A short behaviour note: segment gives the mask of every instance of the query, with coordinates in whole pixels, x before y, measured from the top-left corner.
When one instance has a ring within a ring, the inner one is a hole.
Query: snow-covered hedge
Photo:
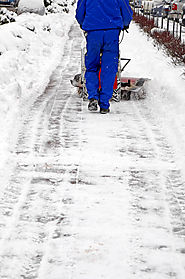
[[[136,23],[143,29],[143,31],[153,38],[154,45],[158,47],[158,48],[162,48],[171,58],[173,62],[173,63],[178,64],[180,63],[185,64],[185,46],[184,42],[181,42],[180,39],[176,38],[168,31],[157,28],[156,29],[155,23],[153,18],[148,18],[141,14],[134,13],[133,18]]]
[[[70,5],[74,5],[76,2],[76,0],[70,0],[72,1],[66,0],[20,0],[18,6],[18,14],[25,13],[25,12],[34,13],[41,15],[53,13],[59,13],[63,12],[68,13],[69,11],[69,7]],[[17,14],[15,12],[7,10],[6,8],[1,8],[0,11],[0,25],[16,21]]]
[[[5,24],[10,22],[14,22],[16,18],[17,14],[12,11],[10,11],[5,8],[1,8],[0,11],[0,25]]]
[[[64,12],[68,13],[69,11],[69,2],[71,1],[67,0],[44,0],[44,2],[46,9],[46,13],[57,13]],[[72,2],[71,3],[72,5]]]

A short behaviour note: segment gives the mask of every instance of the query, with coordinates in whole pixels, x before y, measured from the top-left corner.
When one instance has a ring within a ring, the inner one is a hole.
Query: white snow
[[[44,15],[45,9],[43,0],[20,0],[18,4],[18,13],[22,13],[27,12],[36,13],[40,15]]]
[[[160,50],[154,47],[152,42],[133,22],[121,46],[121,57],[127,57],[132,59],[125,71],[124,75],[150,78],[146,100],[115,103],[111,103],[111,113],[107,115],[87,111],[87,103],[77,96],[76,89],[72,88],[69,82],[72,76],[80,70],[80,50],[82,42],[82,34],[77,25],[73,25],[74,15],[72,11],[69,15],[59,14],[43,16],[32,14],[23,14],[17,18],[17,22],[0,27],[0,47],[2,54],[0,58],[0,125],[1,129],[0,202],[0,277],[10,279],[28,278],[49,279],[168,279],[172,278],[184,279],[185,273],[184,217],[185,153],[185,97],[184,93],[185,83],[183,66],[174,66],[169,58]],[[52,74],[50,87],[45,90]]]
[[[183,150],[185,150],[185,139],[183,135],[185,134],[185,127],[184,123],[185,111],[184,109],[185,105],[185,66],[175,66],[169,57],[155,47],[153,45],[153,41],[146,36],[136,25],[132,24],[129,35],[125,34],[125,39],[121,47],[121,52],[122,56],[126,56],[132,59],[131,63],[127,66],[125,75],[130,75],[150,78],[151,80],[148,87],[148,93],[147,104],[160,124],[167,133],[171,141],[173,141],[179,151],[181,163],[180,164],[184,163],[184,158],[182,155]],[[174,123],[177,125],[178,129],[173,130]],[[134,47],[136,43],[137,41],[137,47]],[[177,138],[177,133],[180,134]]]
[[[35,14],[23,14],[17,17],[16,22],[0,26],[0,65],[0,116],[1,135],[0,158],[0,165],[3,163],[7,156],[6,151],[9,145],[9,141],[12,137],[8,140],[7,138],[12,130],[13,126],[18,124],[14,120],[23,113],[28,100],[34,100],[37,95],[42,91],[43,91],[49,81],[50,76],[52,72],[56,67],[60,60],[65,42],[68,37],[68,31],[72,22],[74,20],[72,16],[64,14],[52,14],[42,17]]]

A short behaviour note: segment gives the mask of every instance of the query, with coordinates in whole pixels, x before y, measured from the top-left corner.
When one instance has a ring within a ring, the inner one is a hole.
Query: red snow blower
[[[119,58],[119,60],[118,71],[116,75],[115,80],[113,91],[113,95],[111,100],[118,102],[122,99],[122,100],[143,99],[146,97],[146,83],[150,80],[146,78],[142,78],[130,77],[122,76],[122,72],[123,72],[125,68],[131,60],[132,59],[123,58]],[[78,92],[79,96],[83,98],[85,101],[88,97],[88,95],[85,83],[85,58],[86,48],[83,48],[81,52],[81,74],[77,74],[71,82],[72,86],[78,87]],[[100,71],[99,78],[100,84],[101,87],[101,78],[100,80],[101,72],[101,68]],[[121,66],[121,62],[125,62],[123,66]]]

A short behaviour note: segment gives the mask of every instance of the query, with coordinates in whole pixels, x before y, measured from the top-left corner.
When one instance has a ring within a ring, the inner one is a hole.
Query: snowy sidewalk
[[[162,279],[170,278],[185,279],[185,199],[184,178],[176,160],[174,149],[156,119],[146,101],[138,102],[134,101],[111,104],[111,113],[107,115],[87,112],[87,104],[77,96],[76,90],[70,87],[69,79],[79,71],[81,38],[80,32],[76,25],[71,28],[60,65],[53,74],[46,90],[35,102],[26,115],[21,129],[16,149],[12,157],[15,167],[10,175],[9,183],[2,186],[0,209],[0,277],[8,279],[31,279],[35,278],[50,279]]]

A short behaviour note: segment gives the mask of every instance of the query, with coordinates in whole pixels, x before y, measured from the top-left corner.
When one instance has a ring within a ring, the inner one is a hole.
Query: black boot
[[[97,100],[93,98],[92,97],[89,101],[88,108],[89,111],[97,111],[98,109],[98,100]]]
[[[102,114],[106,114],[110,112],[110,111],[109,107],[108,109],[102,108],[100,108],[100,113]]]

